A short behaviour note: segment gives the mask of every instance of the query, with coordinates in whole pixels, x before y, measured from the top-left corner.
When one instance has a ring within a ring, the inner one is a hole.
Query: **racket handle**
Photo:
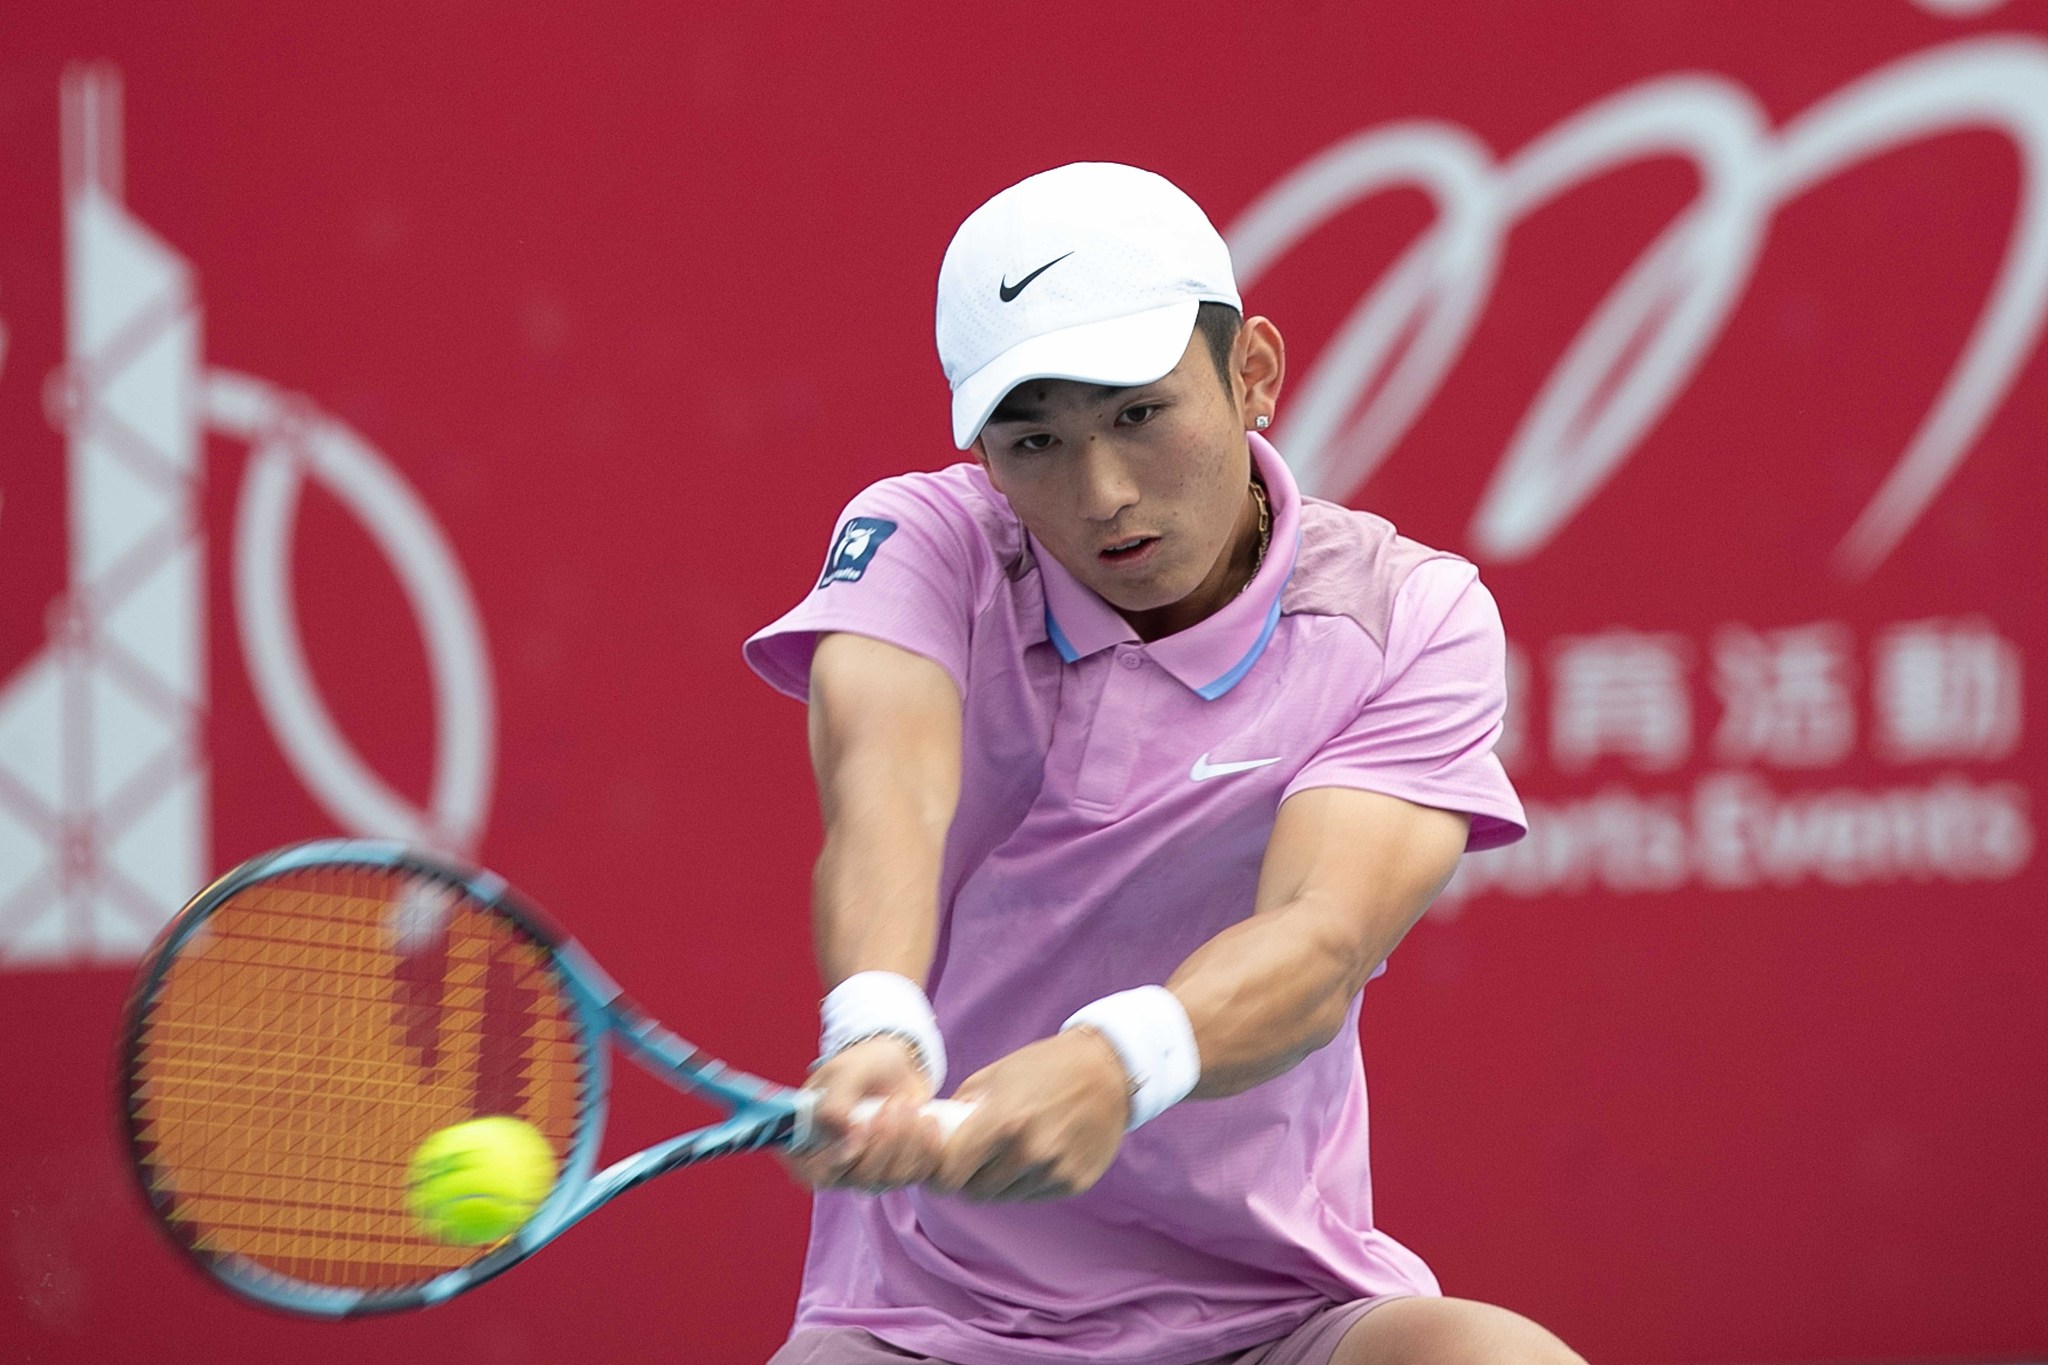
[[[942,1139],[949,1139],[972,1110],[972,1103],[955,1100],[934,1099],[921,1105],[921,1112],[937,1120]],[[871,1098],[856,1102],[852,1110],[852,1117],[855,1123],[867,1123],[880,1110],[882,1101]]]

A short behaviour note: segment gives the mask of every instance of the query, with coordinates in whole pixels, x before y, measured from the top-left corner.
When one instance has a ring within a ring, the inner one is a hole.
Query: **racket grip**
[[[973,1104],[964,1101],[935,1099],[921,1105],[921,1112],[937,1120],[942,1139],[949,1139],[972,1110]],[[880,1110],[882,1101],[871,1098],[856,1102],[852,1110],[853,1121],[865,1124]]]

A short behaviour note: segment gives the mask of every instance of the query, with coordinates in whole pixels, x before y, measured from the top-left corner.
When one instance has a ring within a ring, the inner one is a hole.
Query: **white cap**
[[[997,194],[963,221],[944,256],[938,280],[936,331],[941,362],[953,392],[952,423],[956,447],[967,449],[1007,392],[1026,379],[1052,378],[1123,387],[1149,383],[1172,371],[1186,350],[1203,300],[1241,307],[1226,245],[1194,200],[1160,175],[1115,163],[1074,163],[1032,176]]]

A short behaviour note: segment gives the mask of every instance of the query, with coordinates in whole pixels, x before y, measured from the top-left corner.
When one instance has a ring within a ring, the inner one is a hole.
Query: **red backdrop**
[[[0,21],[0,1232],[0,1339],[13,1359],[761,1359],[781,1336],[798,1276],[805,1200],[760,1159],[653,1184],[506,1279],[432,1313],[341,1327],[280,1320],[212,1290],[153,1237],[117,1163],[108,1100],[111,1035],[137,939],[206,874],[266,846],[327,831],[412,829],[464,849],[550,905],[648,1006],[710,1049],[772,1074],[799,1075],[814,1034],[804,895],[816,836],[798,712],[744,672],[738,643],[808,587],[840,504],[867,480],[952,459],[929,327],[936,262],[956,221],[995,188],[1063,160],[1116,158],[1162,170],[1208,206],[1238,252],[1249,301],[1287,333],[1293,380],[1274,435],[1310,485],[1478,559],[1504,608],[1517,667],[1511,761],[1538,828],[1517,850],[1476,859],[1371,990],[1365,1025],[1381,1218],[1458,1292],[1531,1312],[1601,1361],[2006,1357],[2048,1350],[2044,880],[2034,832],[2041,786],[2042,444],[2048,433],[2048,3],[1886,0],[1741,9],[1688,0],[1348,7],[865,7],[280,6],[198,0],[179,8],[16,4]],[[627,1077],[612,1120],[617,1152],[668,1132],[671,1100]]]

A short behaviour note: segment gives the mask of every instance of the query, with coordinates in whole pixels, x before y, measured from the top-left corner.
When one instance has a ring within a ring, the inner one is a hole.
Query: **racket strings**
[[[535,1125],[560,1155],[571,1148],[584,1099],[580,1036],[545,947],[506,917],[444,885],[411,872],[348,868],[298,872],[244,889],[215,911],[169,967],[144,1015],[135,1068],[136,1135],[153,1193],[169,1222],[202,1253],[237,1256],[291,1279],[349,1289],[398,1289],[475,1260],[490,1248],[448,1245],[427,1235],[407,1206],[404,1171],[417,1144],[442,1127],[485,1114],[511,1114]]]

